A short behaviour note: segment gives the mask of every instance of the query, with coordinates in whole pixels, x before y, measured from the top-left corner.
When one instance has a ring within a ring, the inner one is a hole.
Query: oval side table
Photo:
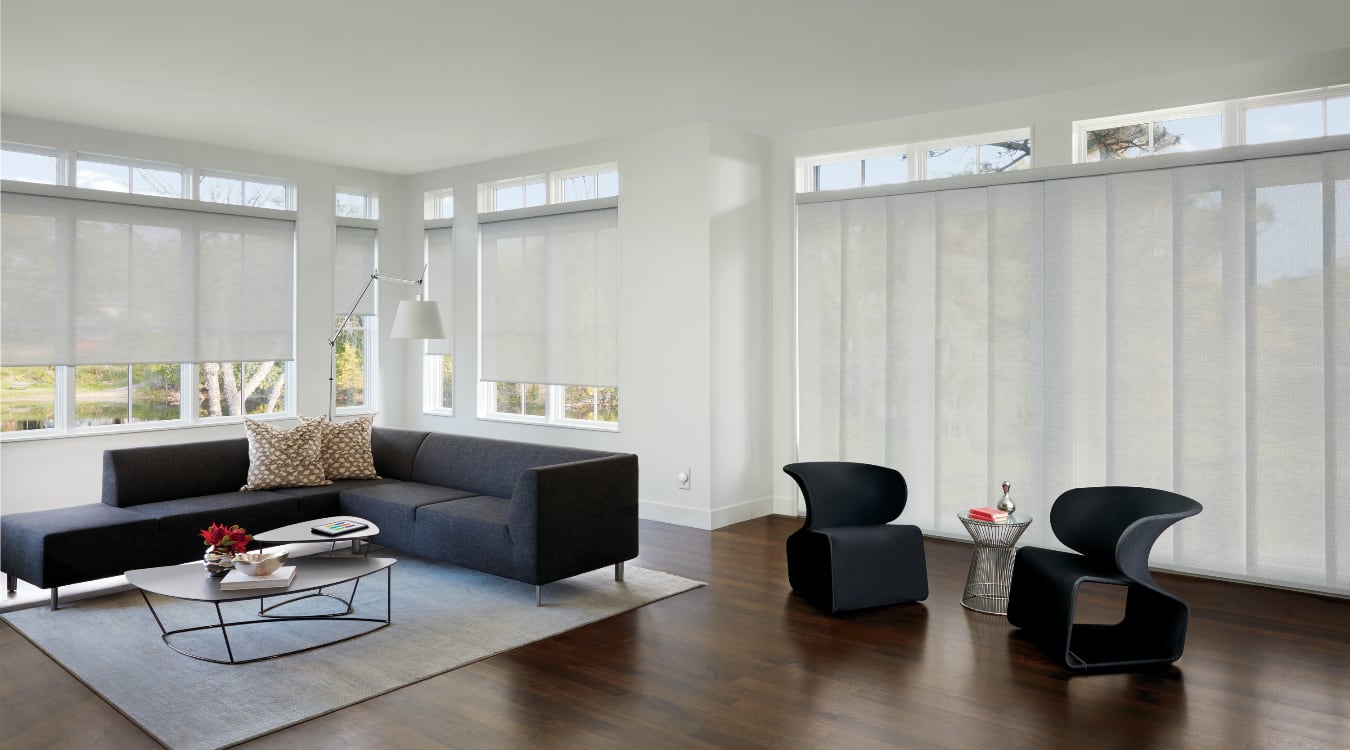
[[[987,614],[1006,615],[1008,596],[1015,554],[1015,544],[1033,519],[1029,516],[1013,514],[1005,524],[973,519],[963,512],[957,516],[974,541],[974,549],[961,604],[968,609]]]

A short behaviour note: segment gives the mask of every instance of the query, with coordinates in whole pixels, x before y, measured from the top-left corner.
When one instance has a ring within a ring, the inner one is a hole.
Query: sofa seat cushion
[[[515,577],[512,542],[508,522],[511,502],[505,498],[478,495],[447,502],[425,505],[417,509],[415,551],[425,556],[450,562],[504,577]]]
[[[271,491],[239,491],[138,505],[128,509],[133,513],[158,520],[158,542],[160,559],[186,561],[202,555],[205,549],[198,532],[213,523],[242,526],[250,533],[260,532],[304,520],[296,498]]]
[[[0,522],[0,569],[38,587],[47,588],[118,575],[128,570],[154,565],[158,522],[127,509],[97,503],[87,505],[4,515]]]
[[[462,490],[412,482],[396,482],[374,484],[344,491],[339,494],[339,513],[358,516],[373,522],[382,531],[375,539],[378,543],[402,549],[413,549],[416,512],[421,506],[455,500],[473,494]]]

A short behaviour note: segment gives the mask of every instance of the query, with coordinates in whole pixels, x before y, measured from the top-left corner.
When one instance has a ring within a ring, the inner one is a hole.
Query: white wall
[[[296,393],[286,395],[297,399],[297,413],[316,416],[327,412],[329,349],[326,343],[333,324],[331,257],[335,230],[334,185],[378,190],[381,196],[380,240],[384,249],[382,270],[401,275],[421,269],[403,265],[405,240],[402,203],[404,178],[185,141],[170,140],[5,115],[0,120],[0,133],[4,140],[282,178],[297,183]],[[102,452],[107,449],[244,436],[242,424],[55,438],[8,440],[0,444],[0,510],[7,513],[99,502]],[[380,376],[387,383],[400,384],[403,379],[403,350],[409,343],[380,337]],[[381,328],[387,332],[398,298],[407,288],[392,284],[380,298]],[[375,407],[387,412],[402,412],[406,388],[383,388],[384,400]]]
[[[1299,57],[1168,75],[922,115],[789,135],[774,140],[771,163],[772,287],[772,414],[795,415],[795,249],[794,160],[801,157],[964,136],[1031,126],[1034,166],[1042,167],[1072,163],[1072,121],[1299,90],[1350,82],[1350,48]],[[796,417],[772,421],[773,464],[780,465],[796,460]],[[796,490],[786,475],[774,475],[775,512],[789,514],[797,512]],[[896,467],[903,472],[922,468]]]
[[[747,446],[761,431],[764,408],[752,399],[732,417],[715,419],[717,352],[728,348],[743,392],[763,381],[767,344],[740,351],[742,341],[766,342],[764,332],[749,333],[745,327],[766,324],[759,304],[768,290],[754,291],[753,265],[766,258],[761,167],[768,150],[765,140],[721,130],[697,124],[415,175],[408,181],[408,234],[422,225],[420,197],[425,190],[455,189],[455,415],[425,415],[413,403],[405,421],[422,429],[635,453],[640,457],[640,511],[643,517],[707,529],[767,511],[768,480],[757,481],[768,453],[756,457]],[[478,419],[475,407],[477,363],[477,187],[478,183],[614,161],[620,170],[620,432],[609,432]],[[720,270],[735,273],[720,305],[712,296]],[[682,467],[692,470],[691,490],[677,490],[675,476]],[[715,449],[715,436],[733,436],[728,457]],[[724,189],[712,174],[725,168],[732,179]],[[713,142],[725,143],[728,156],[713,158]],[[713,332],[734,331],[719,349]],[[725,311],[728,325],[719,324],[714,310]],[[419,367],[414,357],[404,369],[411,374]],[[721,214],[711,208],[717,200],[723,203]]]

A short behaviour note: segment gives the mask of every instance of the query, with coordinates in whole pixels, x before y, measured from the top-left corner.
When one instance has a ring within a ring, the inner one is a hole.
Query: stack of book
[[[220,589],[225,590],[278,588],[288,587],[294,578],[296,571],[295,566],[283,566],[269,575],[261,576],[249,576],[238,570],[232,570],[221,580]]]
[[[1009,515],[1007,512],[988,507],[979,507],[977,508],[971,508],[968,512],[968,517],[975,520],[997,523],[1006,523],[1009,519]]]

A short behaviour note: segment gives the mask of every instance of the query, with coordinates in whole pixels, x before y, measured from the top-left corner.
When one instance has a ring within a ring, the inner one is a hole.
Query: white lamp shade
[[[389,336],[395,339],[442,339],[446,336],[438,303],[434,301],[412,300],[400,301]]]

